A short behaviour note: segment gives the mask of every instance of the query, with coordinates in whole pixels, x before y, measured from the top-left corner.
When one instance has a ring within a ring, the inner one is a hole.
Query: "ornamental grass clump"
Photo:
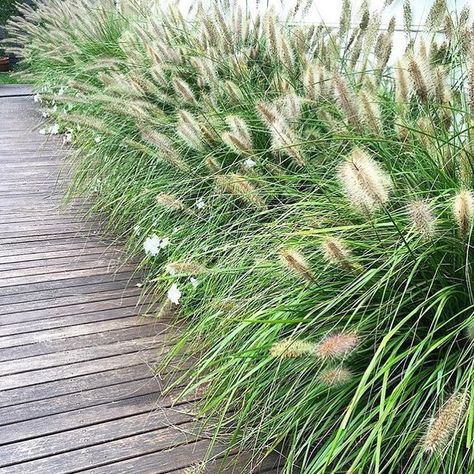
[[[110,230],[127,239],[129,254],[142,264],[144,292],[155,292],[164,300],[155,317],[186,319],[181,337],[158,370],[183,352],[200,354],[190,370],[187,364],[175,376],[183,395],[202,388],[201,414],[207,416],[217,442],[225,434],[230,454],[243,446],[257,460],[275,449],[282,453],[282,474],[391,473],[418,474],[474,472],[472,400],[474,361],[474,304],[472,251],[474,71],[472,57],[472,15],[469,8],[450,12],[447,2],[435,1],[425,32],[416,32],[410,0],[403,1],[404,33],[389,16],[397,2],[385,2],[386,8],[375,13],[365,1],[357,11],[345,0],[339,29],[306,21],[318,17],[316,2],[284,2],[252,8],[234,0],[184,3],[153,0],[122,0],[118,9],[113,0],[35,0],[34,6],[20,5],[21,16],[8,21],[11,48],[22,60],[24,78],[35,83],[37,104],[45,109],[44,133],[65,133],[65,143],[72,141],[77,150],[70,155],[75,175],[68,196],[85,195],[108,221]]]

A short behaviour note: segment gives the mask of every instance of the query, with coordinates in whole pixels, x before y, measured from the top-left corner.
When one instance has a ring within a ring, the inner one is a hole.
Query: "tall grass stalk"
[[[463,473],[474,472],[472,407],[474,335],[471,247],[473,210],[472,179],[473,68],[469,9],[451,13],[444,2],[436,1],[429,16],[429,33],[413,35],[411,3],[404,1],[407,47],[402,58],[392,56],[394,21],[380,33],[381,15],[371,12],[365,1],[354,27],[348,0],[338,29],[302,23],[312,2],[298,3],[282,14],[273,8],[245,9],[233,2],[194,3],[189,11],[154,0],[121,0],[118,10],[112,0],[37,0],[34,7],[24,6],[8,27],[13,47],[22,55],[25,77],[33,82],[49,118],[78,150],[73,159],[75,175],[69,195],[82,194],[93,198],[94,208],[109,216],[110,230],[127,238],[129,252],[142,260],[144,290],[164,295],[159,317],[173,313],[189,322],[168,359],[184,350],[199,353],[201,359],[176,382],[187,384],[184,393],[202,386],[205,393],[201,407],[218,440],[224,432],[231,448],[239,446],[254,452],[256,459],[276,449],[285,455],[284,473],[326,474],[347,473]]]

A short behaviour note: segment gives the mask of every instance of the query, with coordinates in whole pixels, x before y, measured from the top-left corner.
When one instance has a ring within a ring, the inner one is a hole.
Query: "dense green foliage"
[[[17,9],[16,4],[18,3],[17,0],[2,0],[0,4],[0,26],[1,26],[5,25],[8,19],[17,12]]]
[[[190,391],[201,384],[207,391],[201,408],[212,420],[216,434],[231,432],[230,443],[241,443],[258,456],[282,447],[287,459],[284,473],[301,467],[304,474],[473,472],[473,413],[470,395],[473,389],[473,265],[470,259],[473,215],[471,115],[474,111],[474,83],[469,10],[449,14],[443,1],[436,1],[428,19],[430,30],[443,30],[443,34],[410,35],[410,3],[405,3],[407,52],[394,66],[389,63],[395,24],[380,32],[380,17],[364,6],[353,29],[348,0],[337,32],[323,26],[296,26],[309,4],[283,18],[270,9],[259,14],[231,5],[194,8],[185,19],[176,7],[162,10],[149,2],[123,1],[120,12],[110,2],[46,0],[9,24],[13,39],[21,43],[25,77],[33,81],[52,120],[49,132],[61,131],[77,147],[75,178],[71,192],[93,197],[96,209],[110,216],[110,229],[128,238],[130,253],[142,257],[147,274],[144,288],[164,296],[157,317],[168,318],[175,311],[190,323],[169,358],[190,346],[202,355],[199,362],[182,377]]]

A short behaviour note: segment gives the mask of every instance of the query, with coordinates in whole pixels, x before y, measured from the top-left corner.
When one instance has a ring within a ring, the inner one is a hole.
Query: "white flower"
[[[158,254],[161,247],[161,239],[155,234],[153,234],[144,241],[143,246],[145,253],[148,255],[154,256]]]
[[[196,204],[195,204],[198,209],[203,209],[205,207],[205,203],[203,198],[201,197],[197,199]]]
[[[43,118],[47,118],[49,117],[49,113],[45,111],[42,111],[42,116]]]
[[[168,237],[164,237],[166,238],[163,238],[160,244],[160,248],[166,248],[169,244],[170,243],[170,239]]]
[[[169,300],[173,303],[177,305],[179,305],[179,299],[181,298],[182,294],[180,290],[178,288],[176,284],[173,284],[168,291],[167,295]]]
[[[198,280],[196,278],[192,277],[190,279],[191,286],[192,284],[193,288],[196,288],[198,285]]]
[[[47,129],[43,128],[39,130],[39,134],[44,135],[46,135],[46,130]]]
[[[72,130],[68,130],[63,137],[63,144],[71,143],[73,137]]]
[[[40,103],[42,102],[42,98],[41,98],[40,94],[35,94],[33,98],[34,102],[36,103]]]
[[[58,92],[59,97],[60,96],[64,95],[65,91],[64,88],[60,88]]]
[[[250,158],[249,158],[244,161],[244,166],[248,169],[249,169],[253,168],[256,164],[257,163]]]
[[[59,132],[59,125],[57,124],[55,124],[49,127],[49,133],[52,135],[57,135]]]
[[[141,229],[139,225],[138,224],[134,226],[134,234],[137,236],[139,236],[141,232]]]
[[[58,108],[57,105],[53,105],[55,106],[51,109],[53,113],[56,113]]]
[[[101,141],[101,137],[97,136],[96,135],[95,139],[94,139],[97,144],[99,144]]]

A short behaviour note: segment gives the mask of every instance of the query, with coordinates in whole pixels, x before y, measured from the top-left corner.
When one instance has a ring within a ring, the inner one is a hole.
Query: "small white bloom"
[[[139,236],[141,232],[141,229],[139,225],[138,224],[134,226],[134,234],[137,236]]]
[[[57,124],[53,124],[55,125],[50,126],[49,131],[50,134],[53,135],[57,135],[59,132],[59,125]]]
[[[205,207],[205,203],[203,198],[201,197],[197,199],[196,204],[195,204],[198,209],[203,209]]]
[[[101,137],[97,136],[96,135],[95,139],[94,139],[97,144],[99,144],[101,141]]]
[[[42,116],[43,118],[47,118],[49,117],[49,113],[45,111],[42,111]]]
[[[65,91],[64,88],[60,88],[58,92],[59,97],[60,96],[64,95]]]
[[[166,238],[163,238],[160,244],[160,248],[166,248],[169,244],[170,243],[170,239],[168,237],[164,237]]]
[[[55,106],[51,109],[53,113],[56,113],[58,108],[57,105],[53,105]]]
[[[178,288],[176,284],[173,284],[168,291],[167,295],[169,300],[173,303],[177,305],[179,305],[179,301],[182,295],[181,291]]]
[[[145,253],[148,255],[154,256],[158,254],[160,249],[161,239],[155,234],[153,234],[144,241],[143,246]]]
[[[43,128],[39,130],[39,134],[44,135],[46,135],[46,130],[47,129]]]
[[[256,164],[257,163],[250,158],[249,158],[244,161],[244,166],[248,169],[249,169],[253,168]]]
[[[198,285],[198,280],[196,278],[192,277],[190,279],[191,286],[192,284],[193,288],[196,288]]]
[[[64,135],[63,138],[63,144],[67,144],[72,142],[73,135],[72,130],[69,129]]]
[[[42,98],[41,98],[40,94],[35,94],[33,99],[35,103],[40,103],[42,102]]]
[[[137,283],[135,286],[139,288],[143,287],[143,283]]]

